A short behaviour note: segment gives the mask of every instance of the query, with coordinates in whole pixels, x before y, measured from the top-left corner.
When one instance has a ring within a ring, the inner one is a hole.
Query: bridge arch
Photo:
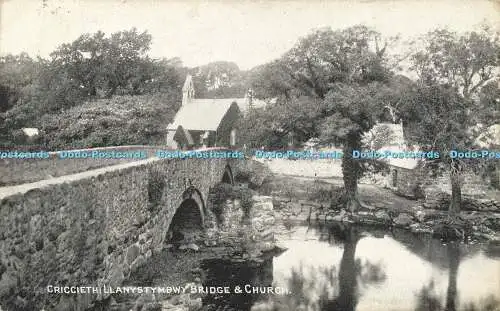
[[[202,224],[204,224],[204,222],[206,211],[206,205],[203,199],[203,197],[201,193],[198,189],[193,186],[190,186],[183,192],[182,197],[182,201],[180,206],[179,207],[184,203],[189,200],[191,200],[195,203],[197,208],[199,211],[201,219]]]
[[[166,241],[169,243],[177,243],[187,239],[193,239],[203,231],[205,226],[205,219],[206,209],[204,201],[200,191],[191,185],[183,192],[180,204],[177,207],[167,229]]]
[[[228,165],[226,165],[224,171],[222,178],[222,182],[227,184],[234,185],[234,179],[231,167]]]

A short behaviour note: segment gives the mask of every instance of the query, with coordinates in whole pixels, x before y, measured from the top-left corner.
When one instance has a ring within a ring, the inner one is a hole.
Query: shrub
[[[256,161],[250,160],[248,161],[244,161],[238,170],[235,176],[235,180],[239,182],[244,182],[248,183],[251,189],[259,189],[271,178],[272,174],[268,167],[265,165]]]
[[[42,117],[38,125],[41,130],[41,138],[50,150],[59,149],[130,145],[151,145],[164,144],[166,132],[165,125],[172,121],[178,107],[175,103],[164,102],[162,93],[155,95],[127,96],[115,96],[109,99],[102,99],[86,103],[69,109],[57,114],[48,114]]]
[[[226,200],[231,198],[235,198],[233,189],[231,185],[224,183],[220,183],[213,187],[210,191],[210,199],[213,206],[213,211],[215,215],[218,222],[220,223],[222,220],[222,214],[224,205]]]

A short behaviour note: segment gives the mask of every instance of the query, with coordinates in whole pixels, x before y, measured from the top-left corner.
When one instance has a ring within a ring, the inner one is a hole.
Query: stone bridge
[[[162,250],[171,222],[179,208],[195,209],[202,224],[213,214],[208,199],[210,188],[221,182],[232,183],[238,167],[243,161],[235,159],[161,159],[153,157],[144,160],[128,162],[44,180],[0,188],[0,310],[35,310],[46,309],[67,310],[69,305],[76,306],[71,310],[84,310],[94,301],[106,298],[106,294],[86,295],[51,295],[47,293],[47,286],[120,286],[125,279],[154,253]]]

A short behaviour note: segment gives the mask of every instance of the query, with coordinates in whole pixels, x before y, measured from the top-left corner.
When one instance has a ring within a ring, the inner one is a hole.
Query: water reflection
[[[284,253],[253,268],[243,267],[248,263],[241,262],[237,264],[227,263],[212,274],[211,281],[213,285],[228,284],[228,279],[236,278],[238,283],[244,282],[265,286],[271,285],[289,288],[291,295],[231,295],[223,298],[212,297],[211,301],[207,300],[205,310],[276,311],[298,310],[317,311],[375,311],[379,310],[424,311],[490,311],[499,310],[500,286],[500,261],[498,257],[486,256],[479,245],[467,245],[455,243],[444,244],[425,235],[417,236],[405,231],[389,233],[371,228],[363,228],[339,224],[310,227],[299,225],[291,226],[286,234],[281,237],[282,243],[289,249]]]
[[[294,295],[282,297],[275,297],[267,303],[267,310],[311,310],[352,311],[356,308],[362,289],[373,284],[383,283],[386,277],[383,267],[378,263],[367,260],[356,259],[356,252],[357,244],[363,236],[362,231],[357,227],[338,224],[330,226],[322,226],[315,231],[320,241],[324,241],[332,245],[342,248],[342,255],[338,266],[332,261],[329,266],[305,267],[302,262],[298,268],[292,268],[291,277],[287,279],[288,286]],[[258,310],[264,310],[266,306],[260,305]]]
[[[237,286],[243,287],[248,284],[254,286],[267,287],[272,286],[273,278],[273,258],[264,258],[261,262],[225,259],[207,259],[202,262],[202,267],[206,272],[206,279],[204,286],[211,287],[228,287],[233,289]],[[264,299],[268,296],[264,294],[254,294],[243,292],[239,294],[220,294],[208,295],[203,298],[203,302],[204,306],[202,310],[209,311],[223,310],[228,311],[249,311],[256,301]]]
[[[371,283],[375,283],[382,282],[386,277],[380,265],[366,261],[363,266],[360,260],[355,260],[356,247],[361,237],[361,235],[358,228],[351,226],[345,226],[339,225],[330,227],[329,234],[334,236],[336,241],[341,241],[343,245],[343,251],[339,266],[338,281],[338,293],[337,297],[323,300],[320,304],[320,310],[343,310],[350,311],[354,310],[358,302],[359,290],[360,283],[367,285]]]
[[[417,295],[417,305],[414,311],[457,311],[457,297],[458,292],[457,283],[458,271],[461,259],[460,243],[453,242],[446,245],[449,263],[448,282],[445,303],[444,307],[441,302],[443,300],[435,291],[434,280],[431,280],[428,285],[425,285]],[[459,310],[469,311],[477,311],[481,310],[486,311],[494,311],[500,309],[500,302],[492,293],[478,302],[468,302]]]

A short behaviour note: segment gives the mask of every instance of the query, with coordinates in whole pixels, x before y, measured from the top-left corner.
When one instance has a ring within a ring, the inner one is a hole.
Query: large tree
[[[37,60],[34,60],[25,53],[22,53],[18,55],[7,55],[0,58],[0,113],[6,111],[14,106],[17,101],[21,96],[24,88],[30,85],[37,78],[39,67]]]
[[[161,97],[165,100],[164,105],[174,110],[173,103],[180,100],[182,83],[187,71],[182,65],[179,59],[170,59],[152,60],[147,55],[152,37],[146,32],[139,33],[135,28],[127,31],[120,31],[107,36],[102,32],[82,35],[71,43],[63,44],[52,53],[50,59],[32,59],[25,54],[0,58],[0,141],[2,145],[17,144],[14,133],[23,127],[51,127],[49,120],[57,121],[59,118],[40,118],[46,114],[53,115],[62,113],[87,101],[93,101],[100,98],[109,98],[114,95],[136,95],[161,93]],[[63,145],[72,141],[52,141],[58,145]],[[98,101],[103,105],[109,101]]]
[[[40,58],[34,59],[25,53],[17,55],[7,55],[0,58],[0,146],[7,146],[23,142],[17,140],[14,130],[23,126],[34,108],[28,100],[32,94],[35,94],[33,86],[40,77],[40,73],[43,69],[44,63]],[[15,109],[17,113],[9,113]],[[24,106],[19,110],[18,106]]]
[[[404,117],[413,128],[411,137],[414,142],[444,151],[442,162],[449,173],[452,191],[452,197],[449,214],[453,215],[460,211],[461,199],[461,175],[465,166],[474,165],[473,161],[454,159],[447,156],[446,152],[450,150],[465,150],[474,148],[479,134],[487,127],[499,120],[491,117],[498,114],[499,109],[497,100],[491,95],[495,93],[491,83],[498,77],[500,44],[498,34],[493,34],[487,29],[460,34],[441,29],[426,34],[423,42],[424,49],[412,56],[413,68],[418,74],[419,79],[416,87],[411,91],[407,92],[410,98],[401,110]]]
[[[149,50],[152,38],[147,32],[140,33],[134,28],[128,31],[122,31],[114,33],[107,37],[100,31],[94,34],[84,34],[70,44],[64,44],[51,54],[51,68],[55,74],[53,82],[70,84],[76,86],[83,95],[94,97],[110,97],[120,88],[129,95],[135,95],[140,94],[142,85],[151,78],[150,73],[151,62],[145,53]]]
[[[199,98],[233,98],[242,97],[246,92],[248,87],[246,84],[246,72],[240,70],[237,64],[233,62],[223,61],[217,61],[193,68],[188,71],[193,75],[193,81],[196,92],[195,96]]]
[[[371,129],[379,118],[384,106],[394,99],[395,92],[391,92],[388,86],[392,76],[389,57],[387,51],[393,39],[385,39],[377,32],[365,26],[356,26],[334,32],[331,28],[320,29],[301,39],[294,47],[275,62],[268,64],[268,68],[260,68],[255,77],[262,80],[253,83],[260,92],[278,97],[277,111],[269,110],[281,135],[292,134],[295,142],[300,143],[312,138],[319,138],[324,145],[334,143],[343,145],[344,155],[342,162],[344,183],[348,196],[347,205],[352,212],[360,205],[357,196],[357,183],[365,167],[363,163],[352,158],[352,150],[361,148],[361,141],[363,134]]]

